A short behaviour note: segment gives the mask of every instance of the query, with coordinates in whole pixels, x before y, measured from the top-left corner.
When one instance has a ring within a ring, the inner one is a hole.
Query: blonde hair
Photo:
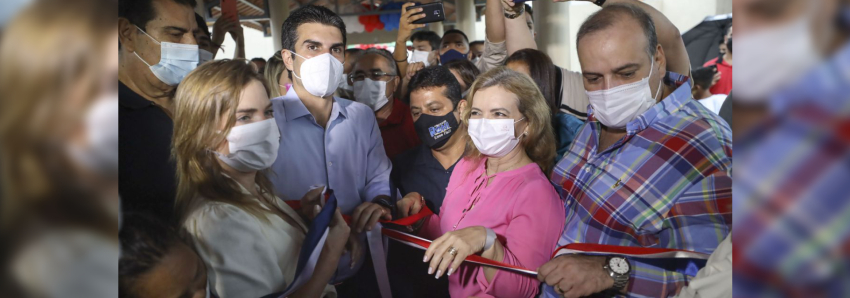
[[[509,69],[504,66],[499,66],[479,76],[471,86],[467,100],[467,108],[462,111],[462,123],[469,128],[469,119],[475,93],[482,89],[498,86],[518,97],[518,110],[525,117],[528,124],[527,135],[521,139],[520,144],[524,149],[529,158],[539,166],[546,176],[550,176],[556,154],[556,146],[551,119],[551,111],[544,97],[532,79],[526,75]],[[479,152],[470,138],[466,145],[467,157],[477,162],[484,156]]]
[[[235,114],[240,101],[240,96],[249,83],[256,80],[262,83],[268,93],[268,88],[263,80],[244,59],[236,60],[223,59],[209,62],[200,66],[187,75],[177,89],[175,99],[174,125],[172,145],[172,154],[176,162],[178,186],[175,205],[180,224],[205,200],[223,202],[240,207],[260,219],[265,221],[263,206],[274,211],[278,210],[270,181],[263,170],[257,173],[255,181],[260,188],[260,205],[250,196],[243,194],[238,183],[225,176],[222,167],[213,151],[225,141],[227,135],[235,124]]]
[[[270,98],[275,98],[283,95],[280,91],[280,79],[282,75],[285,68],[281,55],[280,51],[277,51],[267,62],[264,71],[264,78],[268,87],[270,90]]]
[[[111,1],[79,0],[75,1],[43,0],[35,1],[16,15],[3,29],[0,45],[0,139],[0,179],[2,192],[0,201],[3,225],[20,230],[22,221],[45,220],[66,225],[72,222],[86,226],[102,227],[117,230],[117,225],[110,223],[109,215],[102,210],[97,190],[80,182],[86,179],[76,172],[65,146],[69,138],[79,126],[89,106],[106,86],[102,80],[108,72],[104,59],[109,41],[113,40],[117,18],[114,13],[115,6]]]

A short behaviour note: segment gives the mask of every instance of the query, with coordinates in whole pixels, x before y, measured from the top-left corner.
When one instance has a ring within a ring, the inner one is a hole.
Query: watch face
[[[619,274],[625,274],[629,272],[629,265],[626,259],[621,257],[614,257],[609,260],[609,266],[614,273]]]

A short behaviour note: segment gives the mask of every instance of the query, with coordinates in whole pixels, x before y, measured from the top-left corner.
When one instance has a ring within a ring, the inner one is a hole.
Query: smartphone
[[[440,22],[445,20],[444,9],[442,2],[436,2],[419,5],[411,6],[406,9],[422,8],[423,10],[421,13],[425,14],[425,17],[420,19],[413,22],[415,24],[423,24],[436,22]]]
[[[238,12],[237,8],[236,3],[237,0],[220,0],[220,4],[222,16],[226,16],[230,19],[235,22],[239,22]]]

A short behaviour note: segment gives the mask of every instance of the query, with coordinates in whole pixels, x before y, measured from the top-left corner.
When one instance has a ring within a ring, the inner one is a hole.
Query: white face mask
[[[226,138],[229,143],[229,148],[230,154],[226,155],[214,151],[218,158],[228,165],[239,171],[244,172],[259,171],[270,167],[276,159],[280,142],[280,133],[274,118],[264,120],[244,125],[233,127]]]
[[[214,54],[204,49],[200,49],[199,52],[199,61],[198,65],[202,64],[206,62],[210,61],[214,59]]]
[[[431,52],[415,50],[410,54],[409,59],[409,63],[422,62],[423,62],[425,67],[429,66],[428,58],[430,53]]]
[[[187,74],[197,67],[199,60],[199,49],[197,45],[184,44],[158,41],[136,25],[136,28],[161,46],[160,62],[155,65],[151,65],[142,59],[135,51],[133,52],[142,62],[146,64],[157,78],[164,83],[170,86],[177,86]]]
[[[343,76],[343,63],[338,60],[329,53],[322,54],[308,59],[292,51],[289,52],[294,55],[306,60],[300,66],[300,75],[293,71],[293,75],[300,80],[302,85],[308,93],[318,97],[326,97],[332,95],[339,86]]]
[[[802,17],[787,24],[761,29],[755,32],[736,36],[734,41],[738,49],[734,52],[736,65],[733,86],[740,86],[734,90],[736,101],[755,103],[764,102],[767,98],[784,85],[793,82],[821,60],[811,32],[812,13],[805,13]]]
[[[657,103],[656,99],[661,91],[663,79],[659,81],[659,85],[654,97],[649,84],[649,80],[654,69],[654,58],[653,58],[649,75],[641,80],[636,82],[622,85],[612,88],[604,90],[592,91],[586,91],[596,119],[606,126],[612,128],[625,128],[627,124],[648,110]]]
[[[347,83],[347,75],[343,73],[341,75],[341,79],[338,88],[349,92],[353,91],[353,87]]]
[[[68,149],[71,157],[89,170],[105,176],[111,176],[117,174],[119,161],[118,143],[119,137],[118,124],[119,126],[119,117],[117,112],[117,108],[119,104],[117,91],[116,93],[105,94],[92,105],[86,113],[85,126],[87,137],[84,144],[69,143]]]
[[[519,138],[515,137],[514,128],[515,124],[525,119],[524,117],[519,120],[515,121],[511,119],[469,119],[468,133],[477,149],[483,154],[492,157],[502,157],[506,155],[516,147],[519,142]]]
[[[211,298],[211,292],[209,284],[209,281],[207,281],[207,283],[205,293],[205,298]]]
[[[367,78],[362,81],[358,81],[354,82],[354,99],[358,102],[365,104],[375,111],[377,111],[389,102],[389,98],[386,94],[386,88],[387,82],[383,81],[374,81],[368,78]]]

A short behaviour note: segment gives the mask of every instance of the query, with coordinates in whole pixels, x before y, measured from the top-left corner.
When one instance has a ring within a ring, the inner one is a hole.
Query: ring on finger
[[[555,289],[558,294],[564,294],[564,292],[560,287],[559,285],[556,285]]]
[[[457,249],[455,247],[451,247],[448,253],[452,256],[456,256],[457,254]]]

